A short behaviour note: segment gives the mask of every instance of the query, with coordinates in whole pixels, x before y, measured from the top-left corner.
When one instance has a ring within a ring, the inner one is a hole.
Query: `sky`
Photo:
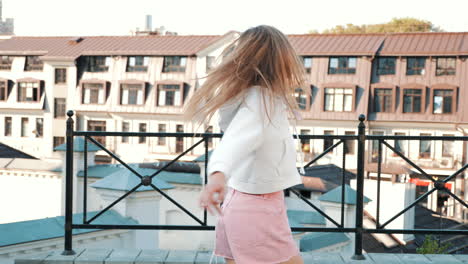
[[[351,23],[360,25],[367,24],[384,23],[395,17],[412,17],[427,20],[447,31],[468,31],[468,0],[318,0],[238,0],[232,1],[216,0],[78,0],[3,0],[3,18],[15,18],[15,34],[21,36],[80,36],[103,35],[128,35],[137,28],[144,29],[146,15],[152,15],[153,28],[163,25],[168,31],[174,31],[182,35],[192,34],[197,35],[205,34],[212,35],[223,34],[230,30],[244,31],[250,27],[262,24],[274,26],[286,34],[302,34],[314,30],[320,31],[337,25]]]

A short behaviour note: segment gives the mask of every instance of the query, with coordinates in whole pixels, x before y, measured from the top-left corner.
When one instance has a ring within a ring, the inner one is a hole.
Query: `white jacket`
[[[209,159],[207,171],[208,176],[217,171],[223,172],[228,179],[227,185],[239,191],[257,194],[275,192],[302,183],[301,177],[296,167],[296,152],[292,135],[289,130],[289,124],[286,105],[281,99],[275,97],[275,105],[272,109],[268,109],[268,98],[266,98],[267,109],[265,109],[259,86],[251,86],[243,99],[227,103],[219,109],[219,126],[224,132],[222,139],[212,153]],[[271,120],[270,124],[266,110]]]

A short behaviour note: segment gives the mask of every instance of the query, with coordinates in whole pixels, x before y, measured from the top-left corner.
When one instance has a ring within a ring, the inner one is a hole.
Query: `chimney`
[[[148,32],[152,31],[152,16],[150,15],[146,15],[146,26],[145,31],[149,31]]]

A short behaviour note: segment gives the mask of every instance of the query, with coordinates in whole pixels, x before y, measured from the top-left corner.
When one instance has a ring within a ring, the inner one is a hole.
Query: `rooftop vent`
[[[71,38],[69,41],[69,44],[77,44],[83,40],[85,39],[82,37],[73,37],[75,38]]]

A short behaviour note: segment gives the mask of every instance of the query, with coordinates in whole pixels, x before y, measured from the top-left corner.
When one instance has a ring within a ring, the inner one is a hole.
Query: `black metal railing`
[[[75,254],[72,248],[72,229],[103,229],[166,230],[214,230],[214,226],[207,226],[207,210],[203,211],[203,220],[199,218],[152,183],[152,179],[167,168],[196,147],[204,143],[205,164],[204,168],[205,174],[204,183],[207,184],[208,144],[210,138],[222,138],[222,133],[162,133],[126,132],[74,131],[73,111],[67,111],[66,152],[65,239],[63,255],[71,255]],[[389,144],[386,140],[453,140],[468,141],[468,137],[426,136],[398,136],[366,135],[365,116],[359,115],[358,135],[298,135],[299,139],[307,140],[314,139],[332,139],[339,140],[304,166],[309,167],[341,144],[343,149],[341,183],[341,218],[339,222],[328,215],[322,210],[304,197],[296,189],[289,189],[334,225],[334,227],[291,227],[292,231],[311,232],[342,232],[355,234],[355,246],[353,258],[359,260],[363,259],[363,233],[410,234],[447,234],[468,235],[468,230],[414,229],[385,229],[387,225],[412,208],[419,202],[436,190],[444,191],[468,209],[467,203],[462,199],[458,197],[445,187],[445,183],[455,178],[467,168],[468,164],[464,165],[453,174],[443,180],[434,179],[417,165]],[[150,186],[192,218],[198,225],[129,225],[95,224],[92,222],[141,186]],[[158,137],[192,137],[201,139],[151,175],[142,175],[92,137],[99,137],[111,136]],[[433,182],[435,187],[425,193],[404,209],[384,223],[380,225],[380,190],[382,155],[382,148],[383,144],[388,148],[427,178]],[[87,217],[87,163],[88,141],[96,145],[134,174],[141,179],[140,183],[89,219]],[[363,228],[364,210],[364,178],[365,156],[365,144],[367,140],[378,140],[377,179],[377,196],[376,229]],[[355,223],[354,227],[345,227],[344,211],[345,203],[345,178],[346,164],[345,143],[348,139],[357,141],[356,178],[356,196]],[[84,166],[83,219],[81,224],[72,222],[73,206],[73,148],[75,136],[84,136]]]

